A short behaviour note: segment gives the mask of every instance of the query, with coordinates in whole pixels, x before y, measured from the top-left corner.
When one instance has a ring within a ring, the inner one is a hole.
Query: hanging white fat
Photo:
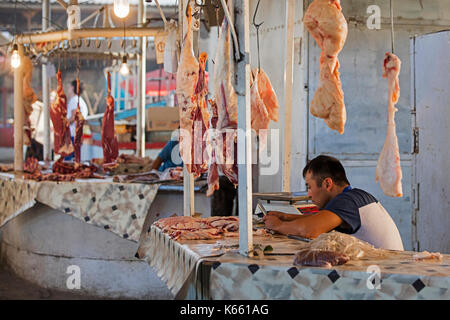
[[[164,52],[164,71],[168,73],[176,73],[178,64],[177,53],[177,24],[175,20],[170,20],[166,27],[168,31],[168,38],[167,36]]]

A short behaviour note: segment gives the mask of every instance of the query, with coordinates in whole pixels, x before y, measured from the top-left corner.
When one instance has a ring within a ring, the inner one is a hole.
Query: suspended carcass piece
[[[71,140],[70,129],[70,125],[67,119],[67,98],[65,94],[64,95],[61,73],[58,69],[57,76],[57,93],[55,101],[52,104],[50,108],[50,117],[52,121],[54,130],[54,150],[55,154],[59,154],[62,159],[67,156],[74,152],[74,148]]]
[[[210,126],[212,130],[208,131],[209,135],[207,140],[211,151],[211,155],[208,173],[207,182],[208,183],[207,196],[211,196],[215,191],[219,189],[219,180],[218,165],[216,159],[216,145],[217,145],[215,133],[216,133],[218,117],[217,106],[215,99],[211,99],[209,102],[211,112],[211,116],[210,120],[211,126]]]
[[[166,43],[164,49],[164,71],[168,73],[176,73],[178,65],[177,56],[177,25],[176,21],[172,20],[166,26],[168,33]]]
[[[25,130],[24,141],[23,139],[25,145],[29,146],[31,145],[32,131],[31,125],[30,116],[33,111],[32,104],[37,101],[37,97],[31,86],[33,67],[31,59],[24,55],[23,60],[23,96],[24,118],[24,132]]]
[[[109,71],[107,74],[108,85],[107,89],[106,106],[103,118],[101,133],[101,141],[103,150],[104,164],[115,162],[118,156],[118,143],[117,138],[115,134],[114,127],[114,114],[115,104],[114,99],[111,95],[111,76]]]
[[[395,113],[398,109],[394,107],[398,100],[400,95],[399,82],[398,76],[400,71],[401,63],[400,59],[392,53],[386,53],[383,68],[383,77],[388,79],[388,106],[387,129],[386,139],[377,164],[376,171],[376,181],[378,181],[385,195],[393,197],[403,197],[401,180],[402,178],[402,173],[400,163],[400,159],[398,143],[398,139],[396,134]]]
[[[331,129],[343,134],[346,120],[346,113],[344,101],[344,96],[339,75],[339,68],[338,53],[342,50],[347,36],[348,28],[339,0],[314,0],[309,6],[303,18],[304,25],[314,38],[321,50],[320,63],[320,77],[318,87],[311,102],[310,107],[311,114],[317,117],[322,118]]]
[[[198,79],[192,99],[195,104],[193,126],[190,134],[193,139],[191,146],[191,158],[193,161],[191,169],[195,176],[198,176],[208,170],[208,156],[206,150],[206,134],[209,127],[209,114],[207,104],[206,96],[208,92],[205,73],[205,69],[207,57],[207,54],[204,52],[200,54],[199,61]]]
[[[191,166],[193,162],[192,155],[192,144],[193,140],[192,131],[196,108],[196,104],[193,98],[198,80],[199,64],[193,53],[191,32],[191,10],[189,5],[188,8],[188,25],[181,52],[180,60],[177,72],[176,83],[176,88],[177,98],[180,109],[180,139],[179,137],[180,153],[181,157],[188,172],[192,173],[192,168]]]
[[[278,112],[279,106],[277,98],[269,79],[265,72],[261,69],[253,69],[250,84],[251,106],[251,128],[257,131],[259,138],[259,148],[262,149],[266,146],[266,131],[263,129],[268,129],[270,120],[278,121]]]
[[[215,99],[217,107],[217,121],[215,135],[214,134],[215,143],[213,143],[216,163],[223,173],[233,183],[237,185],[238,181],[237,152],[237,97],[232,82],[231,58],[230,53],[230,35],[228,21],[224,18],[221,28],[219,36],[214,69],[214,85]]]
[[[83,132],[83,128],[85,121],[80,109],[79,100],[78,103],[75,115],[75,123],[76,123],[74,140],[75,156],[75,161],[76,163],[80,163],[81,153],[81,148]],[[79,84],[79,80],[78,76],[76,80],[77,82],[77,91],[79,91],[80,83]],[[79,92],[77,92],[78,97],[79,96]]]

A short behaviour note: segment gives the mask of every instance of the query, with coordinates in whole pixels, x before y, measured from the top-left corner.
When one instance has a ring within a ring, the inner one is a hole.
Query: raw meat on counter
[[[434,260],[441,261],[443,257],[442,256],[439,252],[431,253],[427,251],[424,251],[413,255],[413,259],[416,261],[430,260]]]
[[[103,179],[103,177],[96,174],[97,168],[94,166],[89,166],[78,163],[68,162],[64,162],[61,157],[59,160],[53,163],[52,168],[53,173],[43,173],[38,169],[33,170],[35,165],[32,159],[29,164],[24,167],[30,168],[26,171],[33,173],[29,174],[25,174],[23,178],[39,181],[73,181],[76,179],[85,179],[92,178]]]
[[[203,240],[220,239],[227,233],[233,233],[239,230],[239,221],[238,217],[229,216],[224,217],[197,218],[185,216],[173,216],[175,217],[164,218],[154,222],[154,225],[170,236],[173,240]]]
[[[140,157],[133,154],[122,154],[117,158],[117,162],[119,163],[130,164],[137,164],[146,165],[152,162],[152,160],[148,157]]]
[[[69,123],[67,119],[67,99],[65,93],[64,95],[61,73],[58,69],[57,76],[57,95],[55,100],[52,104],[50,108],[50,117],[53,124],[54,132],[54,150],[55,154],[59,154],[63,158],[69,155],[74,152],[74,148],[71,139],[70,131],[70,127]]]
[[[54,173],[65,174],[71,174],[79,172],[88,170],[92,172],[97,172],[97,168],[93,165],[88,166],[83,164],[71,162],[66,162],[62,160],[62,158],[58,159],[60,160],[54,162],[52,166],[52,170]]]
[[[107,72],[107,77],[108,85],[107,89],[106,106],[103,119],[101,133],[101,140],[103,151],[104,162],[107,164],[112,163],[117,159],[119,150],[117,138],[115,134],[114,125],[114,114],[115,106],[114,99],[111,95],[111,77],[110,72]]]
[[[403,197],[401,178],[402,180],[402,172],[400,162],[398,139],[396,134],[395,113],[398,109],[394,107],[398,100],[400,95],[399,80],[398,76],[400,71],[401,63],[400,59],[392,53],[386,53],[383,68],[383,77],[388,79],[388,106],[387,129],[386,137],[383,148],[378,159],[376,170],[376,179],[380,184],[380,186],[385,195],[392,197]]]
[[[342,49],[346,40],[348,29],[346,19],[342,13],[342,9],[339,0],[314,0],[309,6],[304,16],[303,21],[306,28],[314,38],[321,50],[320,63],[320,77],[318,86],[310,105],[310,111],[312,115],[324,119],[329,128],[343,134],[346,120],[346,113],[344,101],[344,96],[339,75],[339,67],[338,54]]]
[[[154,171],[150,172],[140,173],[135,174],[125,175],[116,175],[113,177],[113,181],[116,182],[123,182],[121,183],[130,182],[128,183],[135,182],[150,182],[157,181],[161,178],[159,178],[159,173]]]
[[[113,179],[114,182],[130,182],[136,183],[140,182],[144,183],[149,182],[153,182],[158,183],[158,181],[177,180],[182,180],[183,176],[183,167],[171,167],[173,168],[168,168],[162,172],[156,171],[158,170],[153,170],[149,172],[141,173],[126,175],[115,175]]]
[[[23,96],[24,118],[24,127],[25,133],[23,143],[28,146],[32,145],[31,144],[32,132],[30,116],[33,111],[32,104],[37,101],[37,97],[31,86],[32,78],[33,66],[32,62],[30,58],[26,56],[22,56],[23,70]]]
[[[0,172],[7,172],[14,171],[14,165],[12,164],[0,164]]]

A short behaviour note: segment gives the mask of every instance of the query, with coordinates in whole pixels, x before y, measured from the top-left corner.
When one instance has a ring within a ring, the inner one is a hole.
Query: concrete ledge
[[[0,260],[10,268],[20,277],[47,289],[55,289],[63,291],[94,296],[112,298],[147,299],[174,299],[167,287],[157,276],[151,267],[145,261],[129,261],[90,259],[51,256],[22,250],[2,241],[0,251]],[[68,266],[77,265],[80,269],[80,289],[68,289],[67,282],[72,273],[68,273]]]
[[[92,296],[111,298],[152,299],[173,299],[173,296],[165,284],[159,278],[147,262],[134,258],[139,244],[122,238],[111,232],[87,223],[41,204],[38,204],[6,223],[2,228],[2,236],[0,246],[0,260],[20,277],[47,289],[53,289]],[[68,289],[67,280],[73,273],[68,273],[68,267],[73,265],[78,266],[80,271],[80,289]]]

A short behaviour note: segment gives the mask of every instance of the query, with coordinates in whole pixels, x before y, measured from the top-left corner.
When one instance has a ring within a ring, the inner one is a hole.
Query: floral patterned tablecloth
[[[71,182],[56,182],[48,181],[38,182],[31,180],[25,180],[22,175],[0,173],[0,227],[10,220],[33,206],[36,201],[75,217],[86,222],[110,231],[128,240],[139,241],[146,216],[159,188],[159,184],[150,185],[146,184],[114,183],[111,178],[103,180],[99,179],[79,180]]]
[[[414,261],[413,256],[414,252],[402,251],[388,251],[382,258],[353,260],[343,265],[330,268],[308,267],[293,266],[294,253],[306,244],[283,236],[254,236],[254,244],[264,247],[269,244],[274,248],[272,254],[257,258],[248,258],[237,253],[238,238],[225,238],[221,240],[174,241],[154,225],[146,234],[138,252],[140,257],[146,259],[168,285],[174,295],[181,299],[327,299],[450,299],[450,255],[444,254],[442,260],[433,262]]]

